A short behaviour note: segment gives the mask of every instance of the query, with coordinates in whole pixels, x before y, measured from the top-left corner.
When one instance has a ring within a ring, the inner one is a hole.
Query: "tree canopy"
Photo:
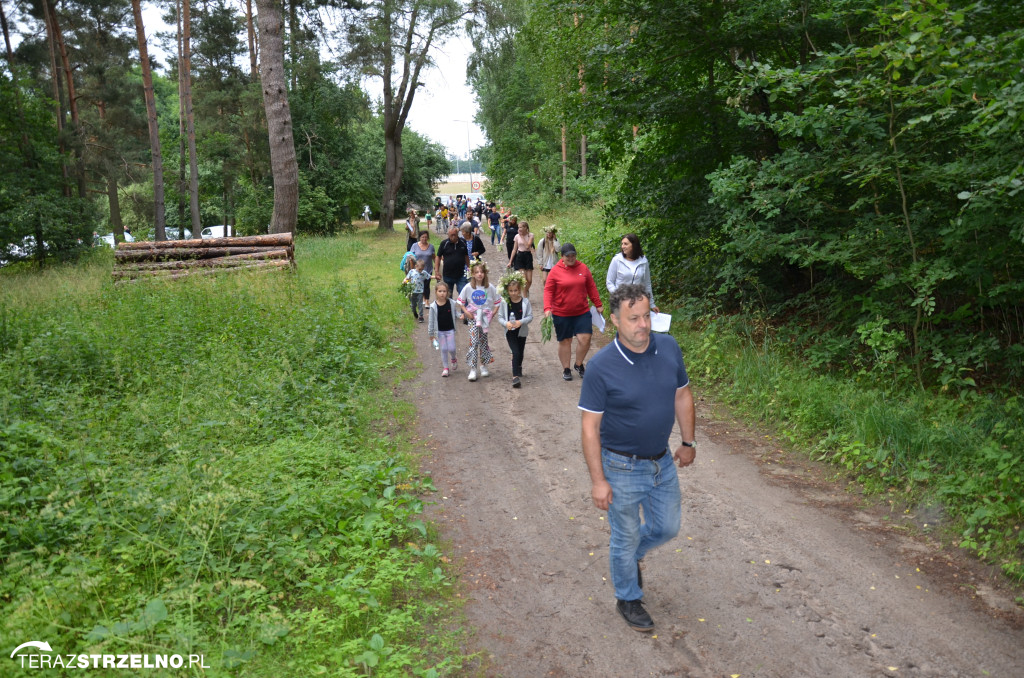
[[[686,0],[680,2],[499,0],[489,4],[474,27],[476,51],[470,72],[481,98],[480,120],[488,136],[489,173],[496,196],[541,207],[559,199],[562,134],[569,145],[565,199],[601,200],[611,229],[642,232],[664,294],[687,300],[691,310],[717,308],[765,315],[816,364],[871,371],[921,383],[968,389],[991,379],[1024,381],[1024,287],[1024,211],[1022,207],[1024,9],[1017,3],[820,1]]]
[[[4,158],[0,196],[0,252],[22,253],[25,239],[44,243],[41,253],[56,254],[92,244],[92,232],[106,233],[122,225],[138,237],[154,237],[155,189],[138,44],[130,1],[66,0],[60,3],[7,2],[4,8],[13,48],[0,69],[0,153]],[[334,4],[296,0],[284,4],[285,66],[299,176],[299,232],[330,233],[345,228],[366,203],[378,210],[384,190],[385,143],[383,114],[359,85],[364,73],[350,62],[332,57],[345,48],[324,24],[323,14]],[[246,4],[212,0],[191,4],[191,96],[194,106],[198,212],[201,225],[232,223],[240,234],[266,232],[273,203],[273,185],[267,129],[258,73],[253,71],[260,46],[254,18],[245,14]],[[179,35],[151,25],[146,29],[163,161],[167,232],[194,228],[189,213],[187,126],[179,123]],[[409,129],[400,135],[406,148],[406,177],[401,180],[396,200],[428,204],[434,182],[449,172],[445,151]],[[164,2],[165,20],[172,27],[179,25],[181,2]],[[72,121],[69,95],[73,86],[77,114]],[[169,58],[154,58],[158,45]]]

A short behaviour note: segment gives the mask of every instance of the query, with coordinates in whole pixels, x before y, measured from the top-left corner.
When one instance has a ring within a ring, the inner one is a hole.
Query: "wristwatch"
[[[690,442],[684,441],[680,441],[683,446],[696,449],[697,445],[695,440]]]

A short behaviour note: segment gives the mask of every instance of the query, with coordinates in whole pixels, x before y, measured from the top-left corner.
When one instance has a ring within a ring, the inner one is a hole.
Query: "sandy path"
[[[712,417],[710,406],[698,401],[698,455],[695,465],[682,471],[683,527],[679,537],[646,558],[645,602],[658,627],[654,635],[631,632],[617,615],[607,569],[608,528],[602,513],[590,501],[589,480],[581,454],[578,400],[580,381],[562,382],[553,342],[541,345],[539,319],[533,326],[527,346],[522,390],[510,389],[509,352],[499,326],[491,341],[496,357],[491,377],[470,384],[463,364],[451,378],[440,378],[440,359],[426,340],[425,324],[416,328],[416,346],[425,370],[411,385],[425,450],[424,469],[432,475],[439,494],[430,513],[451,543],[461,571],[468,620],[475,630],[466,651],[482,654],[476,670],[482,675],[518,677],[558,676],[829,677],[920,676],[943,678],[982,676],[1017,678],[1024,676],[1024,617],[985,576],[983,569],[886,523],[878,512],[857,507],[854,497],[813,478],[814,470],[781,459],[768,439]],[[504,260],[491,249],[485,257],[494,270],[504,270]],[[530,297],[541,314],[540,271]],[[462,327],[457,339],[461,363],[468,341]]]

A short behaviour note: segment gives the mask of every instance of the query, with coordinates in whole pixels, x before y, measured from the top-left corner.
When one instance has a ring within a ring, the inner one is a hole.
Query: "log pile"
[[[259,271],[288,270],[294,267],[294,242],[292,233],[268,235],[222,238],[119,243],[115,252],[115,263],[112,275],[116,283],[128,282],[144,279],[175,279],[188,276],[207,275],[228,271]]]

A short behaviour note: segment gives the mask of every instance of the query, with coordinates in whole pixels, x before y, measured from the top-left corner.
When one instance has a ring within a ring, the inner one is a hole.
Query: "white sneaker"
[[[487,366],[481,365],[480,368],[480,376],[483,377],[487,377],[489,376],[489,372],[486,367]]]
[[[468,375],[468,380],[472,382],[477,380],[477,372],[475,369],[471,369]]]
[[[443,368],[441,375],[443,377],[448,377],[449,375],[449,369],[447,368]]]

